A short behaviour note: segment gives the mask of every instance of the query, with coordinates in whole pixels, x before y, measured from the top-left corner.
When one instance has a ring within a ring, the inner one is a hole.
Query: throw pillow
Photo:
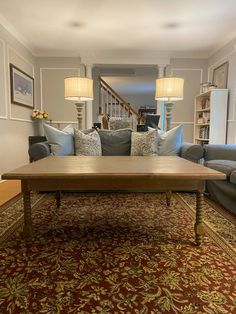
[[[107,156],[129,156],[130,154],[131,142],[131,136],[132,130],[130,129],[121,129],[119,130],[98,130],[99,135],[101,140],[102,150],[102,155]]]
[[[74,128],[72,124],[70,124],[66,126],[61,130],[64,132],[74,135]]]
[[[74,148],[73,133],[73,129],[68,127],[62,130],[60,130],[47,124],[43,124],[45,135],[51,148],[51,151],[52,155],[60,156],[69,155],[74,155]]]
[[[134,156],[149,156],[158,155],[157,146],[158,148],[157,136],[157,132],[154,130],[149,130],[149,131],[141,133],[142,132],[134,132],[132,133],[131,142],[131,155]]]
[[[160,131],[158,129],[158,153],[159,155],[168,156],[173,156],[178,155],[179,152],[181,147],[182,143],[183,125],[180,125],[166,132]]]
[[[120,129],[131,128],[132,125],[131,120],[130,118],[115,118],[111,117],[109,121],[109,129],[112,130],[116,130]]]
[[[85,134],[81,131],[77,129],[74,129],[74,134],[75,150],[75,154],[78,156],[101,156],[102,154],[101,145],[101,141],[98,133],[95,129],[94,131],[89,133],[90,134]]]

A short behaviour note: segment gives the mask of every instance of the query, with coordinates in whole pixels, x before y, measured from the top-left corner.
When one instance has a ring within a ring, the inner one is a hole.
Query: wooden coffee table
[[[206,180],[222,180],[226,178],[225,174],[189,161],[179,157],[165,156],[119,156],[121,157],[105,156],[98,157],[92,156],[51,156],[16,169],[2,175],[2,179],[20,179],[22,188],[24,205],[24,230],[25,238],[27,243],[31,242],[32,236],[31,206],[30,199],[30,190],[47,191],[74,190],[83,191],[165,191],[167,196],[167,205],[170,205],[170,199],[171,191],[196,191],[196,207],[195,236],[196,244],[200,246],[202,238],[202,221],[203,195]],[[61,199],[57,198],[58,206]]]

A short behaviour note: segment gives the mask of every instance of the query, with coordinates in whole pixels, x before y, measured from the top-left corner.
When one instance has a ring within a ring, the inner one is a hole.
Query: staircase
[[[118,118],[128,118],[135,119],[137,122],[139,124],[144,122],[143,117],[134,109],[133,109],[131,105],[127,102],[111,88],[112,87],[106,83],[101,77],[99,77],[100,85],[100,90],[99,111],[99,115],[107,114],[111,117]]]

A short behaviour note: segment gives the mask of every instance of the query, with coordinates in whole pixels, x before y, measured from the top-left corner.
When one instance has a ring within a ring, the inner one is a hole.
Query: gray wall
[[[37,102],[38,109],[46,110],[49,115],[49,119],[53,121],[53,123],[58,124],[62,127],[70,123],[77,125],[77,113],[75,105],[73,101],[65,100],[64,97],[64,78],[71,76],[84,75],[84,68],[80,62],[80,58],[59,58],[43,57],[41,58],[37,58],[36,63],[36,73],[37,83],[36,87],[38,96],[38,104]]]
[[[236,143],[236,38],[231,41],[231,42],[227,44],[211,56],[208,61],[208,80],[212,82],[213,74],[213,70],[217,67],[225,62],[229,62],[228,78],[227,87],[229,90],[228,114],[227,119],[227,144]]]
[[[199,59],[171,59],[171,63],[167,68],[167,75],[169,74],[175,76],[184,77],[184,99],[181,101],[175,101],[172,111],[172,127],[182,124],[184,128],[183,137],[184,141],[193,142],[194,116],[194,110],[195,96],[200,93],[200,84],[206,81],[207,77],[207,61]]]
[[[32,109],[17,105],[11,103],[10,94],[10,79],[9,62],[21,69],[32,77],[35,77],[35,57],[21,44],[0,25],[0,106],[0,136],[1,140],[0,157],[0,175],[5,172],[29,162],[28,161],[28,136],[34,134],[33,124],[31,118]],[[35,94],[35,99],[38,97]]]

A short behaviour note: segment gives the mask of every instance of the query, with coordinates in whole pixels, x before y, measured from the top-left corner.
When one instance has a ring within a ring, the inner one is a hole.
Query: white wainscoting
[[[8,119],[7,97],[6,84],[7,73],[6,72],[6,45],[4,41],[0,38],[0,74],[1,72],[0,81],[0,90],[1,88],[0,97],[0,119]]]

